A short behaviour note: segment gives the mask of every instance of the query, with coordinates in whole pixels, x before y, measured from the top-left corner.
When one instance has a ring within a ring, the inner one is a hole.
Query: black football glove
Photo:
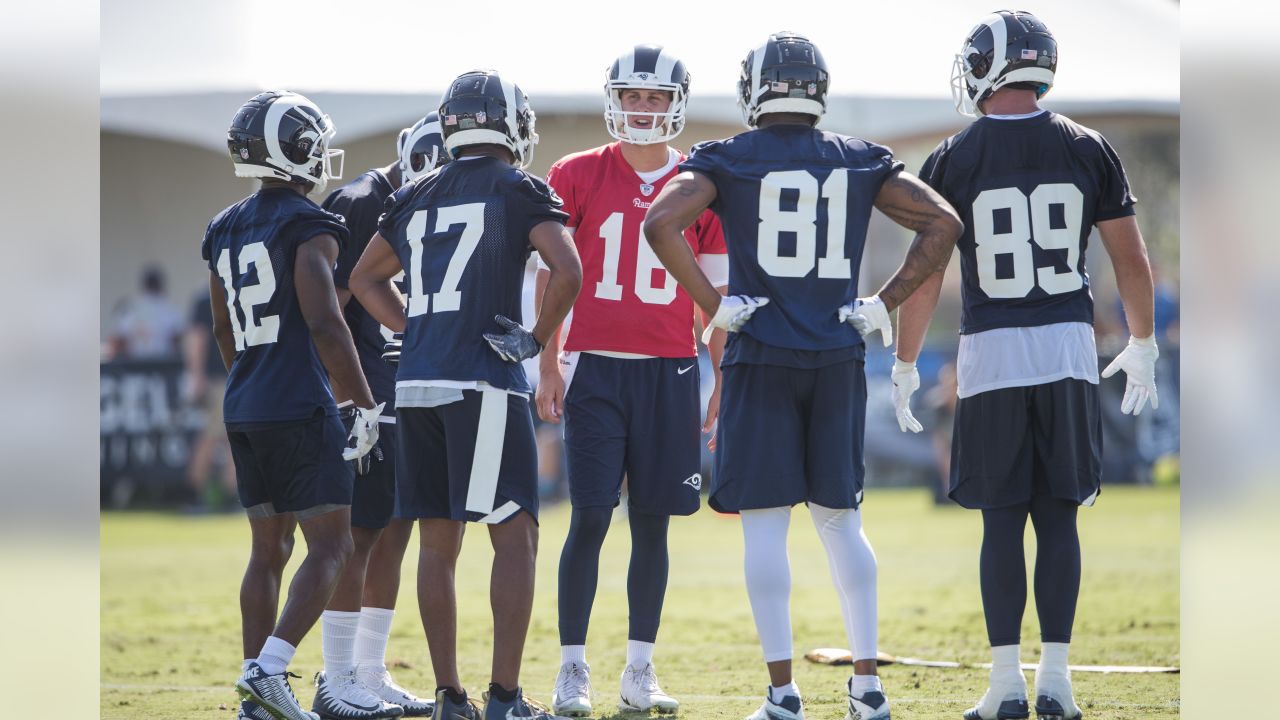
[[[404,333],[393,333],[393,339],[385,344],[383,350],[382,359],[389,364],[398,365],[401,351]]]
[[[526,330],[520,325],[502,315],[496,315],[495,320],[506,332],[502,334],[484,333],[484,338],[495,352],[506,361],[516,363],[533,357],[542,351],[543,345],[536,340],[530,331]]]

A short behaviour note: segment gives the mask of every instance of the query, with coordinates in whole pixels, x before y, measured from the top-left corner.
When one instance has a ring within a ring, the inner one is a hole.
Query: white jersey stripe
[[[504,444],[508,403],[508,394],[502,389],[485,388],[480,390],[482,400],[477,428],[466,502],[466,511],[489,515],[494,509]]]

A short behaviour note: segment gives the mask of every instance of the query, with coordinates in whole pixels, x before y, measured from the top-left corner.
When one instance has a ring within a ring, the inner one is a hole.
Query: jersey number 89
[[[1075,185],[1070,183],[1041,184],[1028,196],[1016,187],[985,190],[973,202],[974,235],[979,285],[989,298],[1024,298],[1038,285],[1045,293],[1052,295],[1075,291],[1083,287],[1083,278],[1077,270],[1080,254],[1083,195]],[[1059,273],[1053,266],[1034,267],[1032,242],[1046,250],[1066,250],[1068,271]],[[1012,258],[1012,276],[998,277],[996,257],[1009,254]],[[1007,215],[1008,221],[997,233],[996,214]],[[1060,208],[1061,216],[1055,219],[1055,211]]]

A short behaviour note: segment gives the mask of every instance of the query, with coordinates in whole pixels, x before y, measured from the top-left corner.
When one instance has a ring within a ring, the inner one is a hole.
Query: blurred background
[[[346,179],[393,161],[396,133],[435,107],[441,91],[456,74],[475,67],[494,67],[510,74],[530,96],[541,138],[531,170],[541,176],[559,156],[609,142],[603,123],[602,73],[616,56],[638,41],[664,43],[687,63],[693,78],[687,128],[674,144],[681,149],[744,130],[733,94],[741,58],[771,31],[790,28],[807,34],[822,48],[832,73],[833,98],[820,127],[889,145],[913,172],[937,143],[969,122],[954,112],[947,83],[952,58],[968,28],[991,8],[984,2],[922,3],[915,23],[895,4],[865,8],[855,24],[833,26],[803,12],[780,23],[696,6],[679,11],[678,22],[646,17],[618,28],[616,12],[584,3],[561,3],[558,12],[524,17],[521,43],[441,31],[424,4],[383,2],[367,12],[324,1],[307,5],[317,17],[342,17],[342,34],[331,51],[316,56],[278,38],[295,11],[287,6],[238,0],[206,5],[139,0],[102,7],[101,125],[100,499],[103,508],[172,507],[198,512],[235,509],[234,480],[218,410],[224,376],[210,330],[206,269],[197,252],[204,229],[212,215],[254,190],[256,182],[234,178],[226,153],[225,130],[238,106],[261,89],[302,91],[331,116],[338,130],[334,145],[346,150]],[[1179,478],[1179,272],[1180,158],[1178,3],[1162,0],[1086,1],[1033,9],[1058,38],[1061,56],[1056,85],[1044,105],[1103,133],[1120,154],[1139,202],[1138,215],[1156,272],[1160,407],[1135,418],[1119,415],[1122,375],[1104,382],[1105,483],[1177,483]],[[874,346],[868,356],[867,466],[869,486],[927,486],[944,503],[960,311],[958,257],[954,261],[919,365],[923,386],[914,403],[927,431],[916,436],[898,431],[889,401],[890,352]],[[1088,256],[1100,357],[1104,363],[1124,346],[1127,334],[1107,253],[1094,241]],[[859,286],[868,293],[897,268],[912,236],[876,212],[870,227]],[[544,497],[555,500],[566,493],[558,426],[539,427]],[[1121,56],[1141,62],[1143,73],[1119,72],[1115,55],[1101,48],[1119,48]],[[193,33],[154,33],[156,23],[200,29]],[[712,373],[703,352],[703,377],[709,394]],[[531,317],[532,263],[524,317]],[[406,43],[417,31],[425,38],[420,48]],[[563,17],[573,20],[564,43]]]

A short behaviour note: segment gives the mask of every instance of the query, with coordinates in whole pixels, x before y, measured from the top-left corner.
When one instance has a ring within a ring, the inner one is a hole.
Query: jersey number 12
[[[242,351],[249,347],[277,342],[280,323],[278,315],[267,315],[254,320],[253,307],[268,303],[274,294],[276,287],[274,269],[264,243],[258,242],[242,246],[237,257],[237,263],[243,278],[251,264],[256,270],[258,283],[242,285],[238,292],[235,288],[231,265],[231,251],[224,248],[218,255],[216,266],[226,292],[226,298],[236,350]],[[244,324],[240,322],[239,316],[244,317]]]

